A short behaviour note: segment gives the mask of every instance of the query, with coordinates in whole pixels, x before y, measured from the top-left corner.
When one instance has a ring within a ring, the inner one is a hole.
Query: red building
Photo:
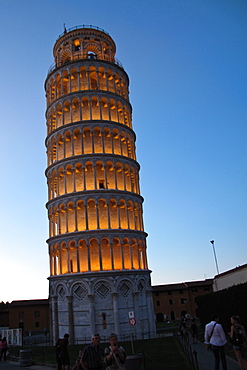
[[[46,329],[48,332],[50,327],[49,306],[48,299],[43,299],[39,300],[34,300],[12,301],[9,305],[9,329],[21,328],[25,331],[38,331]]]
[[[212,284],[213,286],[213,279],[207,279],[202,281],[196,281],[173,284],[152,286],[153,292],[153,298],[154,310],[156,317],[156,321],[162,321],[165,319],[173,321],[174,320],[180,320],[187,312],[190,316],[197,317],[197,306],[196,299],[198,295],[202,295],[213,291]]]

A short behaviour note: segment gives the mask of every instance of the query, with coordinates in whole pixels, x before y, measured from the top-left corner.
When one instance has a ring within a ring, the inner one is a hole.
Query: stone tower
[[[51,334],[54,341],[68,332],[70,336],[70,342],[90,337],[92,333],[98,332],[103,336],[115,331],[122,339],[130,335],[130,329],[137,338],[145,338],[154,335],[154,318],[150,280],[146,251],[146,234],[143,227],[142,205],[143,199],[140,194],[139,179],[140,167],[136,159],[135,144],[136,137],[132,127],[132,109],[129,100],[129,79],[121,64],[115,57],[116,45],[108,33],[96,27],[84,25],[66,30],[56,41],[53,50],[55,62],[49,70],[45,83],[47,103],[46,117],[47,121],[47,135],[46,142],[48,162],[46,172],[48,187],[48,199],[47,206],[49,222],[49,237],[48,241],[50,261],[49,296],[51,311]],[[134,315],[137,324],[130,327],[129,317]]]

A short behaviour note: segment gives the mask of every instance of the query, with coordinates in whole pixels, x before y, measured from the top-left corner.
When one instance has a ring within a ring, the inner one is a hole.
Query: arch
[[[65,125],[71,123],[71,118],[70,111],[71,107],[70,100],[69,102],[68,100],[63,103],[63,124]]]
[[[123,243],[122,241],[123,247],[122,245],[123,250],[123,254],[124,258],[123,257],[124,263],[124,269],[131,269],[132,267],[131,260],[130,243],[128,238],[123,238]]]
[[[87,97],[83,97],[82,100],[82,104],[81,102],[82,108],[82,120],[90,120],[90,114],[89,99]]]
[[[84,127],[83,132],[84,148],[84,154],[88,154],[92,153],[92,139],[91,132],[89,127]]]
[[[99,271],[100,269],[100,264],[99,251],[99,247],[97,239],[91,239],[90,242],[90,252],[91,270],[94,271]]]
[[[94,200],[93,199],[89,199],[88,202],[88,226],[89,230],[92,230],[97,229],[97,218],[96,205]]]
[[[60,246],[60,265],[61,273],[63,274],[68,273],[68,262],[67,257],[68,255],[67,250],[66,243],[62,242]]]
[[[71,273],[78,272],[77,269],[77,252],[76,245],[75,241],[70,241],[69,244],[69,272]]]
[[[79,258],[80,272],[85,272],[89,270],[88,259],[88,250],[86,240],[83,240],[83,239],[79,241],[79,246],[78,244],[79,252]]]
[[[122,255],[122,251],[120,241],[118,238],[114,238],[112,243],[113,247],[113,260],[114,270],[121,270],[123,268]]]
[[[74,147],[74,155],[79,155],[83,154],[82,151],[82,137],[80,129],[75,129],[73,133]]]
[[[67,212],[68,232],[70,232],[70,233],[75,231],[75,218],[74,203],[72,202],[68,202],[67,207]]]
[[[86,186],[86,190],[93,190],[94,188],[94,173],[93,166],[92,162],[86,162],[85,167],[85,174]]]
[[[121,204],[119,204],[120,218],[120,227],[123,229],[127,229],[128,227],[127,212],[126,214],[127,210],[126,203],[124,199],[121,199],[119,203]]]
[[[100,118],[100,106],[98,97],[94,96],[91,99],[91,112],[92,110],[91,115],[93,120],[99,120]]]
[[[110,227],[113,229],[117,229],[118,227],[118,214],[117,201],[114,199],[110,199],[109,208],[110,206]]]
[[[112,268],[111,250],[110,244],[108,239],[107,238],[103,238],[101,241],[101,249],[102,265],[102,269],[105,270],[111,270]]]
[[[84,189],[84,185],[82,169],[82,164],[80,163],[76,163],[75,166],[74,174],[75,178],[75,191],[83,191]]]
[[[79,100],[78,98],[74,98],[72,101],[72,107],[71,105],[72,111],[72,122],[75,122],[80,120],[80,107]]]
[[[102,138],[101,131],[100,127],[95,127],[93,130],[94,149],[94,153],[101,153],[103,152],[102,147]]]
[[[102,229],[108,229],[108,213],[107,204],[105,199],[101,199],[98,201],[98,205],[99,221],[99,228]]]
[[[86,230],[86,220],[85,209],[85,205],[83,200],[79,200],[77,203],[76,207],[77,217],[77,227],[78,231],[81,231]]]

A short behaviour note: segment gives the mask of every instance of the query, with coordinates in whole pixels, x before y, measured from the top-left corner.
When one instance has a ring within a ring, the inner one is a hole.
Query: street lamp
[[[212,244],[213,248],[214,255],[216,267],[218,275],[219,275],[219,271],[217,259],[215,251],[214,242],[214,240],[211,240],[210,243]]]

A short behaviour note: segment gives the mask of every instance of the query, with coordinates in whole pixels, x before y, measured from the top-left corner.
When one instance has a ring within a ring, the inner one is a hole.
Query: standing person
[[[57,370],[62,370],[62,365],[60,357],[60,343],[62,339],[60,337],[56,343],[55,348],[56,354]]]
[[[223,370],[227,370],[227,367],[225,353],[225,345],[227,342],[225,334],[223,328],[221,324],[219,324],[219,319],[218,315],[214,314],[213,316],[212,314],[212,321],[208,324],[206,325],[205,330],[205,344],[206,344],[208,349],[209,349],[211,345],[215,360],[215,365],[214,370],[219,370],[220,359],[221,361]]]
[[[60,348],[59,355],[59,359],[60,357],[62,367],[60,368],[63,370],[69,370],[70,362],[70,358],[68,352],[68,346],[69,342],[68,337],[69,339],[69,334],[65,334],[63,339],[60,340],[59,345],[59,350]]]
[[[1,354],[0,360],[1,362],[3,356],[4,362],[6,362],[6,358],[7,346],[7,342],[6,337],[3,337],[1,341]]]
[[[100,345],[100,336],[99,334],[96,334],[92,335],[92,343],[84,348],[81,359],[81,365],[84,370],[103,370],[103,366],[104,352],[103,348]]]
[[[232,316],[230,322],[231,320],[231,330],[230,335],[231,341],[233,345],[233,348],[237,358],[239,367],[242,370],[247,370],[247,361],[245,357],[246,353],[246,335],[244,327],[240,324],[240,320],[239,316]]]
[[[193,318],[192,317],[190,326],[191,334],[191,335],[193,339],[193,344],[196,344],[197,342],[198,331],[197,330],[197,326],[195,322],[195,318]]]
[[[113,333],[109,335],[109,340],[110,346],[106,348],[105,349],[105,362],[107,365],[107,370],[120,370],[124,369],[124,365],[126,357],[126,355],[123,347],[119,346],[118,347],[118,342],[117,335]]]

